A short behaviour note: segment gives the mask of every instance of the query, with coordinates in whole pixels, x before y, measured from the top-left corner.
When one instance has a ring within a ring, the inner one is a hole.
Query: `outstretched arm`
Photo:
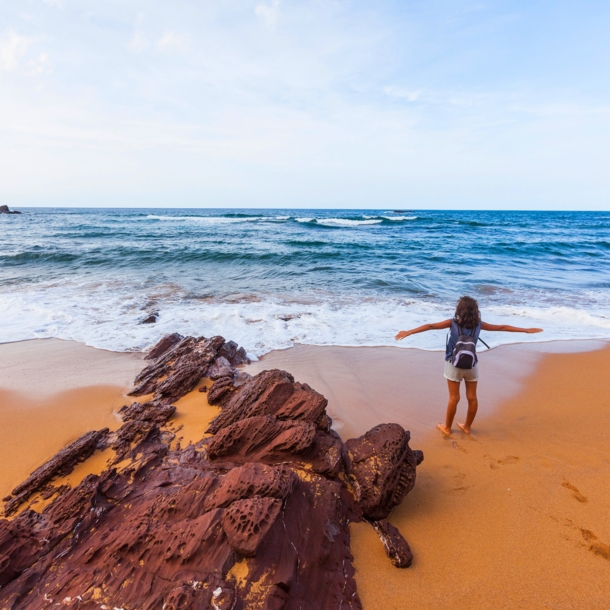
[[[516,327],[508,325],[495,325],[482,322],[481,328],[482,330],[491,331],[518,332],[528,333],[529,334],[543,332],[543,329],[539,328],[526,328]]]
[[[451,327],[451,321],[453,320],[449,319],[444,321],[430,324],[426,324],[416,328],[409,330],[404,330],[399,332],[395,337],[396,340],[401,340],[408,336],[419,333],[431,330],[447,329]]]

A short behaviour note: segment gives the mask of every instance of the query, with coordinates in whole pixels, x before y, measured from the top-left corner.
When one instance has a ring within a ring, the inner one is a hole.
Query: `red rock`
[[[307,384],[295,383],[293,392],[287,400],[274,413],[277,418],[289,420],[302,420],[318,424],[325,415],[325,410],[328,403],[327,399],[323,396],[310,388]]]
[[[155,360],[168,350],[173,347],[178,343],[185,337],[177,333],[173,333],[164,337],[150,350],[146,356],[146,359]]]
[[[273,414],[284,404],[294,391],[294,378],[284,371],[274,370],[264,371],[246,381],[243,385],[234,388],[229,401],[223,404],[223,410],[212,422],[207,431],[214,434],[223,428],[247,418],[260,415]],[[215,395],[213,385],[208,400],[213,404],[218,404],[214,401]],[[222,378],[223,388],[227,385]]]
[[[376,531],[385,547],[386,553],[390,559],[393,565],[399,568],[405,568],[410,567],[413,557],[410,547],[397,528],[395,527],[386,520],[372,521],[372,525]]]
[[[162,352],[160,356],[144,369],[136,378],[136,388],[129,394],[136,396],[153,393],[155,401],[173,402],[193,389],[204,375],[217,356],[219,350],[225,342],[222,337],[217,336],[210,339],[188,337],[180,341],[170,348]]]
[[[222,514],[222,525],[227,537],[230,546],[241,555],[249,557],[255,555],[257,549],[275,522],[281,510],[282,501],[274,498],[256,496],[252,498],[234,501]]]
[[[240,467],[233,468],[221,479],[219,485],[206,497],[205,504],[206,510],[219,507],[224,508],[237,499],[246,499],[256,496],[270,497],[283,500],[291,493],[297,479],[293,471],[287,466],[271,466],[253,462],[255,463],[246,463]]]
[[[423,452],[413,451],[409,448],[410,433],[397,424],[380,424],[356,439],[350,439],[345,443],[351,464],[351,475],[357,490],[357,497],[365,517],[374,520],[385,519],[394,507],[400,503],[415,484],[416,468],[423,459]]]
[[[254,377],[233,368],[246,354],[221,338],[175,338],[161,341],[151,352],[158,356],[138,375],[136,393],[154,393],[152,401],[122,407],[120,414],[124,422],[117,432],[89,433],[62,451],[15,490],[20,495],[40,489],[53,501],[39,514],[26,509],[11,521],[0,519],[0,608],[40,610],[59,604],[66,607],[182,610],[267,608],[360,609],[349,546],[349,522],[370,518],[394,564],[402,567],[411,563],[408,543],[384,518],[414,485],[416,467],[423,455],[408,448],[409,433],[396,424],[386,424],[344,444],[330,427],[325,398],[284,371],[266,371]],[[212,366],[226,374],[230,362],[230,374],[218,378],[208,392],[208,399],[224,408],[210,427],[214,435],[182,449],[169,450],[174,434],[165,425],[176,411],[171,402],[192,389]],[[50,482],[96,448],[100,442],[116,449],[114,461],[101,475],[89,475],[75,489],[55,488]],[[16,495],[6,504],[14,510],[27,496]],[[247,578],[236,580],[231,569],[238,564]]]

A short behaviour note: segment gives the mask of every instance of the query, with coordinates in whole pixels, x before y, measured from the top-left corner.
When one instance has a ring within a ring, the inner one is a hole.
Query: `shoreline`
[[[307,383],[325,395],[329,401],[328,411],[333,420],[333,427],[344,439],[357,436],[388,418],[414,433],[420,434],[434,428],[439,421],[444,421],[447,393],[446,382],[443,376],[444,359],[441,352],[410,348],[388,347],[355,347],[299,345],[286,350],[277,350],[244,367],[244,371],[254,374],[269,368],[285,368],[299,381]],[[552,342],[526,343],[505,345],[479,352],[481,379],[478,387],[479,405],[478,420],[495,411],[507,400],[518,393],[531,370],[548,354],[557,353],[571,354],[592,352],[610,347],[610,342],[575,340],[556,345]],[[350,414],[355,408],[359,413],[358,422],[352,421]]]
[[[546,353],[572,353],[590,351],[601,348],[603,345],[610,344],[610,337],[572,337],[538,340],[516,341],[492,345],[489,349],[482,345],[478,347],[478,354],[492,352],[498,349],[514,346]],[[403,341],[394,343],[390,345],[379,344],[363,345],[353,345],[337,343],[330,344],[314,343],[300,343],[296,340],[292,345],[272,349],[259,356],[249,354],[249,358],[255,363],[271,354],[285,352],[295,348],[305,347],[314,348],[378,349],[387,349],[412,350],[433,353],[444,353],[444,348],[430,348],[406,345]],[[78,344],[84,347],[112,354],[144,354],[158,342],[153,342],[145,348],[139,349],[116,350],[98,346],[74,339],[52,336],[54,337],[31,337],[4,341],[0,341],[0,349],[4,346],[40,341],[58,341],[66,343]]]
[[[610,559],[610,532],[607,527],[610,496],[606,483],[610,474],[610,432],[610,384],[605,373],[610,367],[610,342],[587,343],[588,351],[553,353],[522,344],[481,351],[480,409],[470,438],[457,430],[446,439],[433,426],[445,416],[446,394],[440,354],[415,348],[353,348],[302,346],[273,352],[243,368],[253,374],[266,368],[285,368],[299,381],[307,383],[330,399],[328,410],[342,439],[353,437],[384,421],[396,421],[411,431],[411,448],[425,451],[415,487],[390,517],[411,545],[416,559],[407,571],[392,567],[375,532],[366,524],[351,524],[352,547],[358,590],[365,610],[414,608],[435,609],[444,605],[455,609],[561,607],[605,608],[610,586],[607,575]],[[0,344],[0,392],[7,397],[0,408],[14,417],[1,433],[11,446],[0,443],[1,489],[21,481],[59,448],[88,430],[119,424],[112,413],[132,399],[125,397],[137,372],[143,367],[142,354],[103,351],[60,339]],[[184,442],[192,439],[209,415],[198,412],[200,394],[195,392],[178,406],[174,425],[183,430]],[[456,420],[460,422],[466,408],[461,401]],[[79,467],[79,478],[88,467],[86,462]]]

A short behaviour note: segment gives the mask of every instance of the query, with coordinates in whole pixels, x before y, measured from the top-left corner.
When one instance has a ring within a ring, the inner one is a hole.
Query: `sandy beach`
[[[104,428],[117,429],[121,423],[113,414],[123,405],[131,402],[126,396],[136,375],[143,366],[142,355],[137,353],[118,353],[94,349],[79,343],[54,339],[45,339],[4,344],[0,345],[0,414],[3,425],[0,429],[0,497],[5,497],[13,487],[25,479],[29,474],[63,447],[88,431]]]
[[[329,398],[328,410],[342,439],[359,435],[380,422],[396,422],[411,430],[411,447],[425,451],[415,488],[389,518],[411,544],[415,559],[411,568],[401,571],[391,565],[375,532],[365,523],[350,526],[358,589],[365,609],[431,608],[606,608],[610,589],[610,493],[607,483],[610,473],[610,380],[610,346],[600,341],[505,346],[481,354],[480,408],[471,438],[456,430],[449,439],[433,428],[444,417],[446,394],[441,353],[395,348],[351,348],[301,346],[271,353],[245,368],[251,374],[269,368],[285,368],[299,381],[308,383]],[[0,490],[3,496],[60,448],[88,430],[119,426],[114,412],[130,400],[125,395],[143,364],[141,354],[105,352],[67,341],[39,340],[0,345],[0,411],[4,425],[0,433]],[[180,400],[172,426],[182,429],[183,442],[194,439],[213,415],[204,394],[196,390]],[[460,402],[457,422],[466,407]],[[80,466],[91,469],[91,461]]]

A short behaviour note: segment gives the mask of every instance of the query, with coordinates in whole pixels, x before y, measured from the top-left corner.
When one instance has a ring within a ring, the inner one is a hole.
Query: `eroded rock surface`
[[[351,472],[358,500],[366,519],[378,520],[387,518],[393,508],[399,504],[415,484],[416,466],[422,462],[424,454],[420,451],[414,451],[409,447],[410,433],[397,424],[380,424],[356,439],[350,439],[345,444],[350,458]]]
[[[349,523],[367,518],[378,532],[394,565],[407,567],[413,559],[407,542],[385,519],[415,483],[415,468],[424,456],[408,447],[409,434],[396,424],[383,424],[345,444],[331,428],[324,397],[282,370],[265,371],[253,377],[234,367],[247,359],[242,349],[220,337],[198,338],[169,335],[148,354],[152,362],[138,375],[133,395],[153,395],[148,401],[123,407],[119,413],[124,423],[116,432],[92,432],[65,448],[13,491],[4,512],[13,514],[36,492],[51,502],[39,513],[27,507],[11,519],[0,519],[0,608],[31,609],[58,607],[186,610],[191,609],[360,609],[349,544]],[[222,409],[200,441],[180,450],[168,425],[177,409],[171,403],[196,387],[203,375],[215,380],[207,394],[196,394]],[[73,490],[56,479],[100,448],[114,451],[109,467],[99,475],[89,475]]]

